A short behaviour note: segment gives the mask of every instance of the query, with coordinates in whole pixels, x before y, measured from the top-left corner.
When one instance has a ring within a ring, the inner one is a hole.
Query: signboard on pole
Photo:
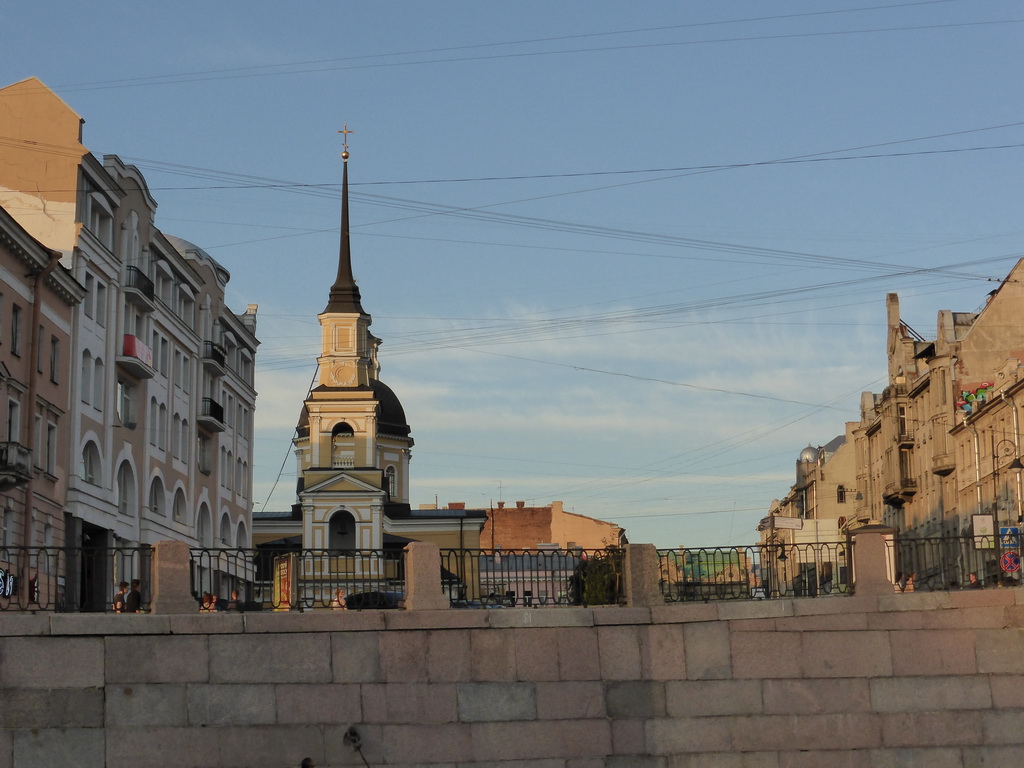
[[[994,549],[996,535],[993,516],[990,514],[977,514],[972,516],[974,543],[976,548],[981,549]]]
[[[1002,554],[1000,561],[1001,568],[1004,572],[1011,573],[1020,570],[1021,564],[1020,556],[1017,552],[1009,551]]]
[[[1003,549],[1017,549],[1020,541],[1020,526],[1004,526],[1000,528],[1000,544]]]

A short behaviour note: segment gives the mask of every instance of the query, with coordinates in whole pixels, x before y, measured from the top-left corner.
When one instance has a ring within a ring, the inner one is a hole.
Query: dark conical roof
[[[351,313],[365,314],[360,301],[360,293],[354,279],[351,262],[348,205],[348,172],[347,167],[348,151],[344,152],[341,227],[341,239],[337,277],[331,288],[329,300],[324,312]]]

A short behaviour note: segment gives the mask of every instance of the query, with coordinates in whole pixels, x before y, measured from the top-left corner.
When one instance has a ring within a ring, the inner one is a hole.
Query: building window
[[[161,515],[165,513],[164,501],[164,488],[161,479],[158,477],[153,480],[150,493],[149,504],[150,512],[154,515]]]
[[[44,373],[44,350],[42,342],[45,337],[45,327],[41,324],[38,329],[38,334],[36,338],[37,369],[38,373]]]
[[[385,488],[389,496],[389,498],[393,500],[397,494],[397,484],[396,471],[394,465],[389,465],[385,471]]]
[[[104,364],[100,358],[95,359],[93,382],[93,406],[97,409],[102,411],[104,405],[105,383],[105,371]]]
[[[8,414],[7,425],[8,441],[13,442],[20,442],[20,403],[14,399],[10,399],[8,406]]]
[[[11,341],[12,354],[20,356],[21,352],[22,312],[21,307],[17,305],[12,305]]]
[[[55,336],[51,336],[50,349],[50,381],[56,384],[58,382],[60,363],[60,340]]]
[[[90,318],[94,318],[95,284],[95,279],[92,274],[85,274],[85,285],[86,295],[83,301],[83,310],[85,315]]]
[[[187,514],[187,508],[184,492],[179,488],[175,493],[173,511],[174,519],[179,522],[185,521]]]
[[[46,459],[46,472],[51,476],[56,474],[56,457],[58,440],[57,437],[57,426],[50,421],[47,426]]]
[[[100,485],[100,457],[98,449],[95,443],[91,441],[86,444],[82,458],[82,479],[86,482],[92,485]]]
[[[121,424],[128,428],[134,428],[133,386],[122,380],[118,380],[117,387],[117,414]]]
[[[83,354],[81,369],[80,396],[81,401],[86,404],[90,404],[92,396],[92,382],[93,364],[91,354],[87,349]]]
[[[846,503],[846,497],[847,493],[844,485],[839,485],[836,492],[837,494],[837,503]]]
[[[198,434],[198,460],[199,470],[208,476],[212,470],[211,464],[210,447],[211,442],[210,438],[202,434]]]
[[[118,471],[117,480],[117,497],[118,511],[125,516],[135,516],[135,498],[134,475],[130,465],[127,461],[122,463]]]
[[[107,289],[106,285],[97,281],[96,288],[96,314],[95,319],[99,326],[106,327],[107,298]]]

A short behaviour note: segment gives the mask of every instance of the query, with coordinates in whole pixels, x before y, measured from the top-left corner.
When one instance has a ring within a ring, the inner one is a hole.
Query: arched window
[[[240,495],[244,495],[243,480],[243,465],[240,458],[236,460],[235,475],[235,491]]]
[[[152,445],[157,445],[159,436],[159,413],[158,404],[155,397],[151,399],[149,413],[149,440]]]
[[[134,474],[129,463],[125,460],[119,467],[117,475],[117,497],[118,511],[124,516],[136,516],[137,502]]]
[[[837,485],[837,503],[846,503],[846,497],[847,493],[846,489],[844,485]]]
[[[100,485],[101,462],[98,448],[95,442],[89,441],[84,447],[82,459],[82,471],[81,475],[84,481],[93,485]]]
[[[180,442],[181,424],[181,420],[179,415],[176,412],[173,416],[171,439],[171,447],[172,455],[176,458],[181,458],[180,450],[181,440]]]
[[[166,515],[166,501],[164,487],[160,477],[155,477],[151,485],[149,500],[149,510],[154,515]]]
[[[332,428],[332,467],[337,468],[350,468],[355,466],[354,435],[352,427],[344,422],[340,422]]]
[[[187,462],[189,459],[189,448],[190,444],[189,427],[187,420],[183,419],[181,425],[179,456],[182,460]]]
[[[103,361],[98,357],[95,361],[93,383],[93,405],[99,410],[103,410],[106,389],[105,384],[105,370]]]
[[[234,486],[234,464],[232,451],[228,450],[226,456],[225,470],[226,480],[226,486],[228,490],[233,490]]]
[[[182,489],[178,488],[175,493],[174,497],[173,514],[175,521],[184,522],[187,518],[187,507],[185,495]]]
[[[165,404],[160,404],[158,414],[158,447],[167,450],[167,426],[168,422],[167,415],[167,408]]]
[[[239,521],[236,531],[236,535],[235,546],[241,548],[246,548],[248,545],[247,533],[244,521]]]
[[[343,510],[336,512],[329,520],[329,536],[328,545],[330,550],[350,550],[356,548],[356,526],[354,518],[351,513]]]
[[[213,543],[213,537],[212,522],[209,508],[204,501],[200,508],[197,517],[197,537],[201,547],[211,547]]]
[[[397,480],[395,467],[393,465],[389,465],[385,470],[385,489],[392,500],[397,497]]]
[[[80,394],[81,401],[86,404],[90,404],[92,400],[92,382],[93,364],[91,354],[87,349],[83,354],[81,369]]]
[[[220,526],[219,540],[218,545],[224,547],[228,547],[232,546],[231,536],[232,532],[231,522],[229,517],[226,513],[222,515]]]

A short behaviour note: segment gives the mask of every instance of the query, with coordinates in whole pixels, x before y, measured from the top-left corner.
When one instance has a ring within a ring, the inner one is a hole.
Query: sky
[[[1024,8],[1008,0],[929,0],[922,2],[607,2],[263,2],[90,2],[9,3],[0,13],[7,34],[0,55],[3,85],[36,75],[85,119],[84,143],[95,155],[115,154],[142,171],[158,204],[157,227],[204,248],[232,273],[226,296],[235,312],[259,304],[254,509],[283,509],[292,503],[297,476],[290,437],[315,369],[320,340],[318,321],[337,268],[342,130],[348,126],[353,269],[381,346],[381,378],[398,394],[412,429],[411,504],[565,503],[565,509],[623,525],[631,542],[687,547],[752,544],[757,522],[794,482],[795,462],[804,446],[825,444],[859,418],[860,393],[885,387],[885,294],[899,293],[903,320],[932,339],[938,310],[976,311],[1024,251],[1021,81]]]

